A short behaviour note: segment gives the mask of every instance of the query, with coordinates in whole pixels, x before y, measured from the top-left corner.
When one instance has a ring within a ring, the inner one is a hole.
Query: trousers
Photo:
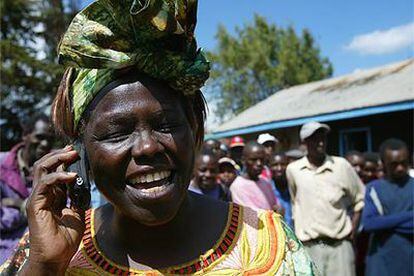
[[[304,246],[310,256],[318,268],[321,276],[356,276],[355,267],[355,257],[353,247],[351,242],[347,240],[341,240],[333,244],[327,244],[322,242],[316,243],[304,243]]]

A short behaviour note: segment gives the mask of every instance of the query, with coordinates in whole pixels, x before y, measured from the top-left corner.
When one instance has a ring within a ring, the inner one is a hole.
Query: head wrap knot
[[[59,63],[74,68],[71,75],[72,108],[74,113],[74,126],[76,127],[83,113],[96,94],[105,86],[116,78],[119,73],[120,69],[135,67],[138,71],[157,79],[164,80],[174,89],[189,95],[200,89],[208,78],[210,66],[201,49],[197,49],[197,45],[194,35],[196,22],[197,0],[98,0],[90,5],[75,16],[63,38],[59,47]]]

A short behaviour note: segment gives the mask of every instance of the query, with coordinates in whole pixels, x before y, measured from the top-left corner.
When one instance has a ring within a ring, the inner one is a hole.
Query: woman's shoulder
[[[278,275],[292,274],[299,275],[315,275],[315,268],[305,251],[302,245],[298,240],[291,229],[284,223],[280,215],[272,211],[256,210],[229,202],[227,224],[221,236],[214,246],[203,254],[197,259],[184,264],[159,270],[136,270],[124,268],[112,263],[94,249],[92,236],[86,230],[81,249],[71,261],[70,267],[73,271],[77,269],[92,271],[120,273],[128,270],[138,274],[151,271],[157,274],[172,274],[217,275],[233,275],[245,271],[255,274]]]
[[[227,225],[222,235],[213,248],[192,262],[158,271],[152,271],[162,274],[182,274],[189,273],[198,275],[233,275],[243,271],[257,274],[276,275],[294,274],[299,275],[316,275],[314,264],[310,260],[303,247],[292,231],[283,221],[280,215],[272,211],[256,210],[230,203],[228,208],[229,212]],[[119,267],[106,259],[94,246],[91,232],[85,231],[84,238],[78,251],[73,257],[67,272],[74,274],[91,273],[132,271],[131,269]],[[14,256],[2,266],[1,275],[15,275],[24,264],[27,259],[30,245],[27,233],[22,239]],[[86,216],[87,221],[94,212],[89,211]],[[137,272],[149,272],[145,270]]]

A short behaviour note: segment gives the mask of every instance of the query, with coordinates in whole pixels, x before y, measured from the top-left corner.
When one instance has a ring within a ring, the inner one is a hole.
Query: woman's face
[[[97,187],[114,206],[122,214],[146,225],[159,225],[170,221],[176,214],[186,194],[191,175],[194,158],[194,137],[181,103],[174,91],[162,84],[149,80],[130,82],[116,87],[106,94],[100,101],[93,112],[85,128],[84,141],[91,167]]]

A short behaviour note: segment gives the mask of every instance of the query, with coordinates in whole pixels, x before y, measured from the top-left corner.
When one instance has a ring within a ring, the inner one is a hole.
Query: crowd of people
[[[328,155],[326,151],[327,136],[330,129],[328,125],[315,122],[311,122],[301,126],[300,139],[306,147],[285,152],[279,150],[278,139],[267,133],[259,135],[258,140],[246,141],[238,136],[232,138],[229,145],[214,139],[206,139],[200,152],[196,157],[193,176],[188,189],[192,192],[216,199],[258,209],[272,210],[282,216],[286,224],[294,230],[323,275],[394,275],[397,270],[399,275],[412,275],[414,182],[409,164],[409,153],[407,144],[394,138],[383,142],[378,153],[349,151],[344,158]],[[22,142],[13,147],[9,152],[0,154],[1,222],[1,262],[5,261],[27,229],[25,205],[32,188],[34,162],[52,150],[54,135],[50,128],[48,116],[40,115],[32,118],[24,124]],[[92,192],[92,197],[103,197],[95,188]],[[102,205],[102,202],[92,202],[92,205]]]
[[[383,142],[378,154],[350,152],[344,158],[327,154],[326,147],[330,126],[317,122],[309,122],[301,127],[299,135],[302,146],[282,153],[277,138],[268,133],[260,134],[256,140],[246,141],[241,137],[233,137],[229,144],[212,139],[204,141],[205,103],[201,90],[209,75],[210,66],[194,36],[196,21],[197,1],[102,1],[98,0],[77,14],[63,37],[58,50],[59,60],[66,69],[52,106],[51,115],[54,131],[47,116],[34,116],[24,123],[22,142],[0,155],[0,194],[1,198],[0,275],[171,275],[175,274],[218,275],[366,275],[413,275],[413,244],[414,178],[410,175],[409,148],[402,140],[390,139]],[[77,172],[66,171],[69,165],[81,161],[91,179],[91,208],[86,210],[68,197],[79,176]],[[70,141],[65,148],[53,148],[56,131],[59,135],[59,144]],[[81,158],[73,142],[81,144],[84,154]]]
[[[327,136],[330,130],[328,125],[315,122],[311,122],[301,126],[300,139],[305,146],[288,152],[280,151],[277,138],[268,133],[261,134],[256,141],[244,141],[242,137],[237,136],[232,138],[229,144],[212,139],[205,141],[202,151],[197,159],[194,176],[188,190],[221,200],[232,201],[238,204],[255,208],[273,210],[282,216],[287,225],[294,229],[297,236],[302,242],[323,275],[413,275],[413,250],[414,192],[413,171],[409,166],[409,153],[407,145],[398,139],[390,139],[383,142],[378,152],[369,152],[349,151],[344,158],[330,155],[326,152]]]

